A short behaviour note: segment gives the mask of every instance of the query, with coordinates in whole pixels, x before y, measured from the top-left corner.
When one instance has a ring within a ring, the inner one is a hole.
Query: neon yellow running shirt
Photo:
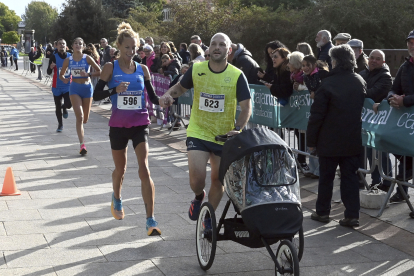
[[[241,71],[229,63],[226,69],[220,73],[215,73],[210,70],[207,61],[194,64],[192,70],[192,78],[194,89],[194,96],[193,103],[189,125],[187,131],[187,137],[192,137],[207,141],[213,142],[219,144],[224,143],[215,141],[215,136],[219,135],[223,135],[234,128],[236,110],[237,106],[237,99],[236,94],[237,82],[242,71]]]

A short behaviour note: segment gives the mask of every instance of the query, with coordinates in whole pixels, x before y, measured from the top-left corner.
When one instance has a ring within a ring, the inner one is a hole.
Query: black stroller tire
[[[279,245],[276,254],[276,260],[284,273],[278,272],[276,270],[276,275],[288,275],[299,276],[299,261],[297,253],[295,248],[293,244],[288,240],[282,240]],[[291,271],[284,271],[285,269],[289,269]]]
[[[292,239],[291,241],[295,248],[297,252],[299,263],[301,260],[303,255],[304,249],[304,239],[303,226],[302,226]]]
[[[217,243],[217,230],[216,219],[214,209],[209,202],[204,202],[201,207],[196,226],[196,248],[197,256],[200,267],[204,270],[208,270],[212,265],[214,261]],[[208,235],[205,234],[204,220],[207,214],[209,214],[211,221],[211,231],[208,231]]]

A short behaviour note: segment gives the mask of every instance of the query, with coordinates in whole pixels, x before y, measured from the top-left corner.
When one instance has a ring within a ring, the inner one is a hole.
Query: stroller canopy
[[[219,174],[219,178],[222,183],[225,175],[228,169],[233,162],[240,159],[245,156],[257,151],[272,149],[284,149],[292,155],[292,152],[288,145],[274,132],[268,128],[260,127],[249,129],[244,131],[230,139],[224,144],[222,152],[222,157],[220,163]]]

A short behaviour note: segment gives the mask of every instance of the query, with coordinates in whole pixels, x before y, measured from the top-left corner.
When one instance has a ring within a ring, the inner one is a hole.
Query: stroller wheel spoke
[[[202,205],[197,221],[196,234],[196,244],[197,254],[198,260],[200,265],[203,270],[208,270],[211,266],[214,260],[216,248],[217,236],[215,215],[213,207],[210,203],[207,202]]]

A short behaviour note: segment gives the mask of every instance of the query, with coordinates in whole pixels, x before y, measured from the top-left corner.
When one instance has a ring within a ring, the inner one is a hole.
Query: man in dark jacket
[[[252,54],[240,43],[236,44],[231,44],[232,52],[228,56],[228,61],[238,68],[243,71],[247,79],[249,84],[261,84],[258,80],[257,72],[260,67],[256,61],[252,58]]]
[[[414,30],[409,33],[409,34],[406,40],[408,49],[410,56],[400,67],[394,80],[392,88],[387,97],[389,104],[395,108],[400,108],[409,107],[414,105],[414,85],[413,81],[414,69]],[[402,155],[394,154],[400,161],[399,168],[399,172],[395,179],[402,181],[408,181],[412,179],[413,172],[412,171],[412,157],[406,156],[405,158]],[[389,199],[391,203],[396,203],[403,202],[404,198],[397,186],[397,193]],[[402,186],[407,194],[408,186]],[[404,158],[406,163],[404,165]],[[405,170],[405,176],[404,173],[404,168]]]
[[[357,68],[355,68],[354,72],[359,73],[367,68],[368,68],[368,58],[364,52],[363,51],[363,43],[361,40],[357,39],[352,39],[346,44],[350,45],[354,52],[356,60],[357,66]]]
[[[360,153],[362,145],[361,129],[362,127],[361,114],[366,92],[366,84],[360,75],[353,72],[356,65],[355,56],[348,44],[332,47],[329,54],[332,59],[333,69],[325,79],[315,95],[314,102],[311,107],[307,131],[307,144],[311,152],[316,151],[319,158],[320,174],[316,207],[316,213],[311,214],[311,219],[323,222],[329,222],[334,178],[337,166],[340,165],[341,177],[340,189],[342,201],[345,207],[344,218],[338,222],[343,226],[359,226],[359,211],[360,207],[359,192],[359,181],[357,173],[360,163]]]
[[[315,40],[317,43],[317,47],[319,50],[317,58],[319,60],[321,60],[327,63],[329,67],[329,69],[332,69],[331,58],[329,55],[329,51],[333,46],[331,40],[331,33],[326,30],[322,30],[318,32],[316,37]]]
[[[208,48],[209,47],[204,44],[203,43],[201,39],[198,35],[193,35],[190,40],[192,44],[193,43],[198,44],[203,50],[204,51],[208,49]]]
[[[392,86],[392,78],[388,66],[385,62],[385,55],[383,51],[374,48],[369,55],[368,68],[362,70],[359,74],[363,77],[367,84],[367,91],[366,98],[370,98],[375,102],[374,108],[377,112],[377,107],[382,100],[385,99]],[[388,192],[391,182],[385,179],[381,184],[381,178],[377,167],[371,174],[372,184],[373,185],[379,184],[378,189]],[[382,154],[382,166],[385,175],[392,176],[392,165],[388,154],[384,152]],[[367,150],[367,156],[368,160],[372,165],[372,149],[368,147]],[[364,164],[364,155],[362,155],[362,164]]]
[[[30,67],[31,73],[34,73],[36,70],[36,65],[33,63],[35,59],[36,54],[36,50],[35,52],[34,47],[31,47],[31,50],[29,54],[28,53],[29,60],[31,63],[30,62]]]
[[[101,46],[103,49],[103,55],[102,59],[101,64],[102,69],[105,64],[106,63],[111,61],[112,57],[110,53],[111,46],[109,45],[107,40],[106,38],[102,38],[100,41]]]

